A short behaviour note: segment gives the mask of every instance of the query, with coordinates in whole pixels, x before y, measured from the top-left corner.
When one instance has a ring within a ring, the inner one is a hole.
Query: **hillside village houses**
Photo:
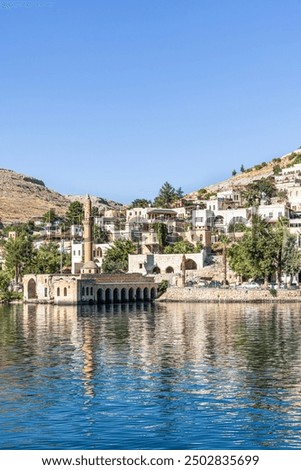
[[[186,256],[186,267],[189,278],[206,276],[205,271],[210,259],[212,243],[218,241],[219,234],[228,234],[237,239],[244,234],[240,233],[241,224],[250,226],[252,214],[256,213],[274,225],[280,217],[286,217],[289,221],[290,231],[296,235],[296,244],[301,248],[301,163],[281,170],[274,178],[277,189],[286,194],[286,198],[268,200],[264,194],[256,207],[247,207],[243,195],[243,187],[231,186],[210,195],[208,199],[198,197],[182,199],[169,208],[151,207],[121,207],[105,209],[94,219],[94,225],[101,228],[107,235],[107,241],[103,243],[93,243],[91,252],[93,261],[100,273],[104,255],[115,240],[131,240],[136,245],[137,253],[129,256],[129,273],[138,273],[145,276],[156,275],[158,280],[165,279],[176,285],[181,276],[182,258],[179,254],[163,254],[154,225],[159,222],[166,226],[168,244],[172,245],[179,240],[185,240],[195,245],[201,244],[202,248],[199,253],[195,253]],[[48,224],[41,230],[42,221],[35,220],[35,224],[39,229],[39,236],[35,242],[37,248],[43,243],[54,240],[60,244],[60,249],[69,252],[72,260],[71,271],[73,275],[79,275],[83,267],[84,251],[84,237],[83,226],[73,224],[68,231],[54,225]],[[237,282],[237,278],[229,272],[231,282]],[[221,272],[210,274],[214,278],[221,277]],[[0,264],[3,263],[3,256],[0,250]]]

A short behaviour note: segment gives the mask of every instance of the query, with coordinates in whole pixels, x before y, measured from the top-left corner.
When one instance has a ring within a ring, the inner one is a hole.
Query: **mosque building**
[[[79,275],[71,274],[31,274],[25,275],[23,279],[24,291],[24,301],[30,303],[52,303],[60,305],[75,304],[97,304],[126,302],[149,301],[154,300],[157,295],[157,285],[154,281],[154,276],[147,276],[137,273],[111,274],[103,273],[99,274],[99,268],[93,260],[93,240],[92,236],[93,228],[92,206],[90,197],[87,195],[84,206],[84,218],[83,222],[84,230],[84,247],[83,262]]]

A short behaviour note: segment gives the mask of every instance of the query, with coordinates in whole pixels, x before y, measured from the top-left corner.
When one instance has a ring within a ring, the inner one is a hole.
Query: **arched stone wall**
[[[150,294],[151,300],[154,300],[156,297],[156,290],[153,286],[153,288],[151,288],[151,292]]]
[[[113,292],[113,301],[114,303],[118,303],[119,301],[119,289],[117,288],[115,288]]]
[[[121,290],[120,297],[120,301],[123,303],[127,301],[127,292],[125,288],[122,288]]]
[[[136,291],[136,300],[138,301],[142,301],[142,295],[141,288],[137,288]]]
[[[33,299],[37,298],[36,285],[36,281],[34,279],[30,279],[28,283],[27,291],[28,293],[28,299]]]
[[[97,304],[103,304],[104,302],[103,289],[99,288],[97,291]]]
[[[187,259],[185,263],[185,269],[188,270],[195,270],[197,269],[197,265],[195,261],[191,259]]]
[[[148,288],[144,288],[143,293],[143,299],[144,301],[148,301],[149,299],[149,290]]]
[[[105,302],[108,303],[112,303],[112,294],[111,289],[107,288],[105,292]]]
[[[174,271],[173,267],[169,266],[168,266],[165,271],[167,273],[174,273]]]
[[[129,298],[129,302],[134,302],[135,300],[134,290],[135,289],[131,288],[129,290],[128,296],[129,294],[128,300]]]

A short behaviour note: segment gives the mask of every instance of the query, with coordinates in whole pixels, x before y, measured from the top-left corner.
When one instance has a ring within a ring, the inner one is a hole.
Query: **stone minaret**
[[[92,261],[92,229],[93,225],[92,208],[91,200],[89,196],[87,194],[86,199],[84,205],[84,218],[83,222],[84,230],[84,264],[90,261]]]

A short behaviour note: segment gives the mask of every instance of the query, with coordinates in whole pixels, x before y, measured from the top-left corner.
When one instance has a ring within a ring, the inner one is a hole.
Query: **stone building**
[[[61,304],[94,304],[124,302],[147,301],[153,300],[157,295],[157,285],[155,284],[153,276],[146,277],[141,274],[99,274],[99,269],[93,258],[93,247],[92,234],[93,220],[90,196],[87,196],[84,206],[85,213],[83,222],[84,228],[84,236],[83,253],[79,249],[79,253],[83,258],[79,275],[60,274],[38,275],[31,274],[25,275],[23,279],[24,289],[24,298],[25,302],[37,302]]]
[[[129,273],[152,274],[182,274],[182,266],[183,254],[153,254],[145,255],[129,255]],[[192,253],[186,254],[185,266],[185,270],[198,271],[204,267],[204,258],[205,254],[203,249],[201,253]]]
[[[140,274],[81,274],[77,276],[57,274],[45,275],[37,275],[29,274],[24,276],[23,280],[24,290],[24,301],[30,303],[53,303],[59,305],[92,304],[117,303],[144,301],[150,301],[155,299],[157,295],[157,285],[154,281],[154,277],[147,277]]]

